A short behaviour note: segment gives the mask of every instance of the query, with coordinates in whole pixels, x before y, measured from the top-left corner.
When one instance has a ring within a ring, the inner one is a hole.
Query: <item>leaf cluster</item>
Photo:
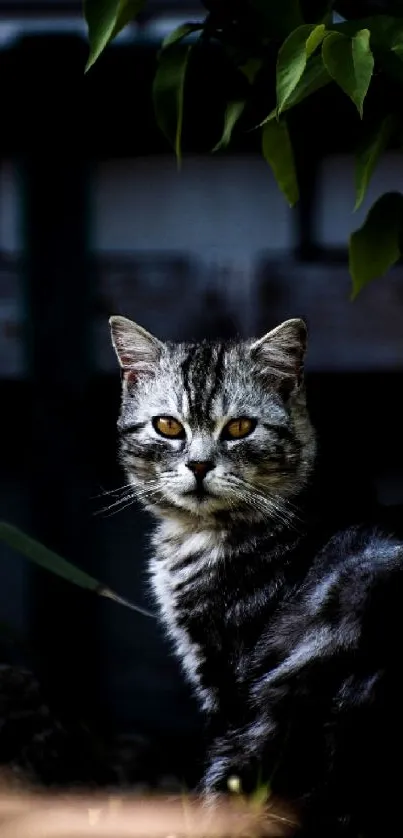
[[[332,0],[254,0],[204,0],[205,14],[199,22],[184,24],[173,30],[161,45],[153,88],[154,107],[157,123],[175,151],[179,164],[181,160],[183,117],[186,100],[193,95],[187,84],[188,66],[197,50],[203,55],[207,44],[213,43],[221,52],[239,78],[239,93],[230,92],[222,118],[222,133],[211,151],[220,152],[229,145],[235,130],[257,131],[260,135],[262,153],[289,205],[294,206],[300,197],[295,153],[299,138],[290,131],[290,113],[326,87],[337,86],[355,110],[360,126],[355,167],[356,209],[361,206],[375,168],[381,156],[388,148],[400,146],[403,126],[402,108],[403,76],[403,0],[356,0],[352,2]],[[349,261],[354,296],[372,279],[379,276],[400,259],[402,253],[403,199],[401,193],[384,194],[370,210],[362,227],[351,235],[349,243]],[[126,24],[147,7],[147,0],[84,0],[84,11],[88,26],[90,51],[87,68],[92,66],[106,46]],[[386,96],[383,110],[367,114],[368,93],[375,82],[395,91],[396,96]],[[254,124],[250,124],[251,102],[256,113],[256,102],[263,117]]]

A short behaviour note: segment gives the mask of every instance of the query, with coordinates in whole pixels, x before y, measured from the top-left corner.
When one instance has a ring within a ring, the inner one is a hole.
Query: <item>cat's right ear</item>
[[[252,344],[250,350],[260,373],[273,388],[278,390],[286,399],[302,384],[303,370],[303,365],[307,342],[307,327],[303,320],[296,318],[285,321]]]
[[[123,379],[126,384],[134,383],[140,375],[153,373],[161,355],[163,344],[155,337],[134,322],[122,316],[112,316],[109,320],[112,341],[122,372]]]

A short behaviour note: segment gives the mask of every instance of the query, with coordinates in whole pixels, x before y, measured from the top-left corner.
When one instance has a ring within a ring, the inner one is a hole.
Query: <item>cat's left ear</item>
[[[259,371],[275,389],[277,389],[286,397],[290,396],[295,389],[299,387],[303,379],[303,367],[307,344],[307,327],[302,319],[291,319],[284,322],[253,343],[250,349],[252,355],[258,366]]]
[[[164,345],[156,338],[136,323],[122,316],[112,316],[109,320],[112,343],[118,358],[124,380],[126,384],[134,383],[140,375],[153,373],[159,361]]]

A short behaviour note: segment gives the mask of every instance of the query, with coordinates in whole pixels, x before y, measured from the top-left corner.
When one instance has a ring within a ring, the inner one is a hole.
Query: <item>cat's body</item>
[[[289,321],[256,343],[164,346],[129,321],[115,317],[112,323],[114,342],[123,370],[124,391],[120,421],[122,461],[135,492],[160,519],[153,536],[152,581],[161,614],[183,666],[209,722],[210,747],[202,786],[208,792],[225,789],[229,776],[237,775],[248,792],[260,782],[270,782],[275,792],[299,804],[305,828],[309,834],[377,835],[380,827],[395,829],[401,769],[398,763],[403,742],[403,712],[400,708],[400,655],[403,615],[403,545],[375,530],[357,527],[335,534],[319,513],[315,436],[307,414],[301,372],[306,339],[301,321]]]
[[[278,794],[299,802],[308,794],[306,803],[316,819],[326,818],[332,806],[338,820],[352,816],[356,804],[384,827],[394,783],[400,775],[399,755],[402,742],[399,661],[403,623],[403,545],[374,531],[358,528],[343,532],[324,544],[316,535],[303,537],[278,555],[262,533],[253,544],[239,542],[235,551],[223,538],[209,540],[206,533],[185,535],[179,549],[175,549],[175,538],[161,526],[154,535],[153,583],[162,614],[182,664],[210,721],[211,746],[203,786],[206,791],[225,790],[228,777],[238,775],[248,793],[267,780]]]

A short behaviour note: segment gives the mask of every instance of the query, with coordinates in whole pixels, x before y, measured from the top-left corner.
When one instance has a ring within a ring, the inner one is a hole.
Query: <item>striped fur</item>
[[[123,372],[122,406],[118,425],[121,436],[120,456],[132,491],[158,519],[152,538],[151,581],[162,619],[208,721],[210,744],[202,787],[206,793],[225,789],[229,775],[240,775],[245,791],[252,790],[260,778],[271,783],[276,792],[299,803],[307,835],[376,835],[382,823],[394,827],[397,813],[389,798],[399,787],[399,777],[389,767],[403,745],[399,660],[400,655],[403,545],[363,526],[335,534],[319,516],[315,435],[307,411],[302,374],[307,331],[300,320],[286,321],[259,341],[164,345],[125,318],[111,318],[112,337]],[[253,418],[257,426],[246,439],[229,441],[220,435],[228,420],[242,416]],[[184,439],[164,439],[154,429],[152,419],[161,415],[175,417],[185,428]],[[189,460],[209,460],[214,466],[204,479],[205,495],[195,494],[196,479],[186,464]],[[368,818],[367,790],[376,775],[379,799],[373,800]]]

